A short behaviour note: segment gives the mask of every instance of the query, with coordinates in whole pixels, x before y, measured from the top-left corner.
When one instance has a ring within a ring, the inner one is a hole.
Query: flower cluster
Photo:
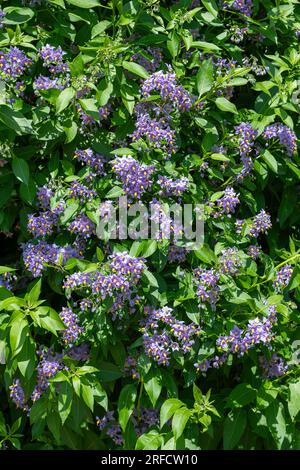
[[[10,397],[14,403],[15,403],[16,407],[28,412],[29,410],[24,390],[19,379],[14,379],[12,384],[9,388],[10,392]]]
[[[22,76],[28,68],[32,63],[32,60],[22,52],[19,48],[11,46],[9,51],[6,54],[0,51],[0,77],[6,81],[12,79],[16,79]]]
[[[237,353],[242,356],[247,350],[259,344],[267,345],[272,341],[274,334],[272,331],[272,326],[277,320],[276,313],[274,316],[274,311],[272,308],[268,315],[262,319],[256,318],[249,320],[245,330],[240,329],[236,324],[232,330],[231,330],[228,336],[222,336],[217,339],[216,344],[220,349],[227,352]]]
[[[238,273],[240,269],[238,269],[241,265],[242,264],[239,253],[238,249],[235,247],[231,248],[228,248],[224,250],[219,260],[220,264],[220,269],[221,273],[233,275]]]
[[[49,387],[50,383],[49,379],[55,376],[63,367],[61,360],[61,356],[48,349],[47,353],[41,350],[38,354],[40,355],[40,360],[37,367],[37,383],[32,393],[31,398],[33,402],[37,401],[40,397],[45,391]]]
[[[228,9],[229,8],[239,12],[243,14],[248,17],[251,17],[253,8],[253,4],[252,0],[235,0],[231,3],[225,1],[223,5],[224,9]]]
[[[269,140],[273,138],[279,139],[280,144],[285,147],[288,155],[291,156],[296,152],[297,148],[297,137],[294,131],[293,131],[287,126],[280,123],[276,123],[266,127],[262,135],[264,139]]]
[[[56,74],[69,72],[69,68],[67,64],[63,62],[63,57],[66,53],[62,50],[60,46],[56,48],[47,44],[39,50],[39,54],[43,61],[43,65],[53,74],[56,75]]]
[[[95,191],[89,188],[85,185],[81,184],[78,180],[74,180],[71,184],[70,188],[69,189],[69,197],[72,198],[81,200],[83,202],[92,201],[97,196]]]
[[[3,287],[9,290],[12,290],[17,278],[15,275],[10,272],[6,272],[2,274],[0,274],[0,287]]]
[[[176,76],[174,72],[173,73],[170,68],[166,74],[161,71],[153,73],[149,78],[145,79],[142,85],[141,91],[144,98],[150,97],[151,91],[155,91],[159,92],[161,97],[163,101],[168,101],[172,104],[174,108],[182,112],[188,111],[192,105],[192,100],[189,94],[182,86],[177,84]]]
[[[33,88],[34,88],[37,94],[40,94],[37,92],[42,91],[46,91],[50,89],[55,89],[62,90],[66,87],[65,86],[59,78],[52,78],[52,79],[48,77],[40,75],[34,82],[33,84]]]
[[[135,379],[139,380],[140,376],[139,372],[137,370],[137,360],[132,356],[127,356],[125,360],[124,366],[124,370],[125,374],[130,376],[134,379]]]
[[[121,157],[116,157],[112,164],[112,170],[116,173],[117,177],[122,183],[123,188],[126,194],[131,197],[135,199],[140,199],[141,197],[147,190],[151,188],[152,184],[151,176],[153,173],[155,168],[154,165],[147,166],[136,161],[133,157],[129,156],[125,156]]]
[[[260,356],[259,359],[259,364],[263,372],[263,375],[262,373],[264,379],[270,379],[276,377],[280,377],[284,375],[288,369],[288,366],[283,359],[276,354],[273,354],[270,360],[269,360],[264,356]]]
[[[28,242],[23,245],[23,258],[26,269],[32,273],[34,277],[40,276],[42,272],[48,264],[49,265],[64,264],[70,257],[79,258],[81,257],[76,248],[69,246],[62,247],[55,244],[49,244],[43,241],[40,241],[35,244]]]
[[[281,268],[276,274],[276,277],[273,283],[273,286],[276,291],[279,292],[285,288],[289,283],[291,279],[293,272],[293,268],[288,264],[287,264]]]
[[[256,259],[262,254],[262,250],[261,246],[257,245],[250,245],[248,248],[248,254],[251,258],[255,260]]]
[[[123,442],[122,431],[120,426],[116,421],[114,417],[114,411],[108,411],[102,418],[96,417],[96,423],[100,430],[105,430],[107,435],[111,438],[116,445],[121,446]]]
[[[158,178],[157,182],[162,190],[159,191],[159,195],[162,196],[168,197],[173,196],[182,196],[182,195],[187,189],[189,185],[189,181],[187,177],[183,177],[176,180],[173,180],[164,176],[159,175]]]
[[[187,252],[186,254],[186,249],[182,247],[174,245],[170,245],[169,247],[168,254],[168,262],[171,263],[182,263],[186,260]]]
[[[235,127],[235,134],[238,135],[239,147],[239,152],[241,157],[242,165],[243,163],[243,168],[237,176],[238,181],[244,178],[249,174],[252,169],[254,165],[251,156],[250,156],[253,150],[255,140],[258,134],[258,131],[252,128],[251,124],[243,122],[239,125]]]
[[[70,224],[68,228],[68,230],[72,233],[79,234],[82,238],[87,239],[91,237],[91,236],[95,234],[95,225],[86,215],[82,214],[81,214],[75,218]]]
[[[230,215],[230,214],[235,212],[236,207],[239,202],[239,195],[235,192],[233,188],[229,187],[227,187],[224,192],[224,195],[219,199],[218,199],[216,204],[217,206],[217,210],[214,214],[214,217],[219,217],[223,214],[225,214]]]
[[[198,327],[192,322],[189,326],[182,321],[176,319],[172,314],[172,309],[168,307],[163,307],[157,310],[150,307],[145,307],[146,318],[142,325],[144,348],[147,355],[160,365],[169,365],[172,351],[179,351],[184,354],[191,351],[191,348],[194,343],[194,337],[200,334],[200,327]],[[162,330],[160,325],[162,325]]]
[[[155,149],[161,149],[165,153],[167,158],[171,157],[177,150],[175,131],[170,127],[165,117],[159,119],[152,119],[148,113],[139,114],[136,124],[135,130],[131,136],[133,142],[138,141],[143,138],[146,138],[149,145]]]
[[[252,237],[258,237],[260,233],[267,233],[270,228],[272,227],[271,218],[269,214],[263,209],[254,217],[250,228],[250,232],[249,232]]]
[[[98,154],[95,154],[92,149],[80,150],[77,149],[75,152],[74,157],[75,158],[79,161],[93,169],[94,172],[98,175],[103,175],[105,174],[104,169],[104,157]]]
[[[59,315],[61,319],[66,327],[62,332],[63,339],[66,345],[71,346],[77,342],[78,338],[84,331],[84,329],[78,325],[79,321],[77,314],[73,312],[71,308],[67,307],[64,307]]]
[[[138,52],[134,54],[133,53],[132,59],[133,61],[138,63],[142,66],[148,71],[146,72],[152,73],[156,71],[159,67],[162,61],[163,57],[161,49],[153,47],[147,47],[144,53]]]
[[[41,208],[46,209],[50,209],[50,203],[51,199],[54,195],[54,193],[46,184],[38,189],[37,196],[38,201]]]
[[[215,311],[216,304],[219,299],[219,295],[220,289],[218,285],[219,279],[219,273],[213,269],[196,268],[193,272],[195,281],[197,288],[196,293],[199,299],[200,303],[208,302]]]

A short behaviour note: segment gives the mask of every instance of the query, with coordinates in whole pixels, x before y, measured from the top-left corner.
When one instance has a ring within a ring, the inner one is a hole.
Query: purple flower
[[[178,246],[174,245],[170,245],[169,247],[168,256],[168,262],[171,263],[183,263],[186,259],[186,254],[187,256],[186,250],[185,248]]]
[[[93,149],[88,149],[84,150],[76,150],[74,156],[74,158],[92,168],[97,175],[103,175],[105,174],[104,169],[104,157],[98,154],[96,154],[91,150]]]
[[[272,226],[270,214],[266,213],[264,209],[263,209],[254,217],[250,230],[250,236],[255,237],[259,237],[257,236],[261,233],[267,233],[268,231]]]
[[[87,239],[91,237],[91,236],[95,234],[95,229],[96,229],[95,225],[86,215],[82,214],[81,214],[74,219],[69,226],[68,229],[71,233],[79,234],[82,238]]]
[[[235,194],[237,193],[231,187],[227,187],[224,192],[224,194],[217,202],[217,204],[218,212],[213,216],[218,217],[222,214],[228,214],[234,213],[237,205],[240,201],[239,200],[239,194]]]
[[[0,287],[3,287],[9,290],[12,290],[17,278],[15,275],[10,272],[3,272],[5,273],[0,274]]]
[[[79,361],[85,361],[89,359],[90,355],[89,356],[90,348],[90,347],[88,343],[83,343],[77,346],[73,346],[64,353],[65,354],[72,359]]]
[[[0,77],[5,80],[9,80],[11,78],[15,79],[23,75],[27,68],[32,64],[32,60],[25,55],[21,50],[16,47],[10,47],[10,51],[6,54],[0,51]]]
[[[69,197],[72,198],[81,200],[83,202],[92,201],[97,195],[95,191],[82,184],[77,180],[76,180],[72,182],[72,183],[69,190]]]
[[[161,189],[159,192],[159,195],[168,197],[173,196],[182,196],[182,195],[187,189],[189,185],[189,181],[187,177],[183,177],[179,179],[175,180],[173,180],[164,176],[159,175],[157,183],[158,183]]]
[[[270,360],[267,360],[266,357],[262,356],[259,357],[259,364],[263,371],[262,375],[264,379],[270,379],[274,377],[280,377],[284,375],[288,369],[288,365],[286,365],[284,360],[276,354],[273,354]]]
[[[28,215],[28,223],[27,228],[29,232],[33,234],[33,236],[38,237],[43,237],[47,235],[51,235],[53,232],[53,226],[57,223],[58,219],[57,215],[51,211],[46,211],[37,216],[33,215],[32,214]]]
[[[61,247],[54,244],[52,245],[40,240],[39,242],[35,244],[28,242],[22,245],[23,251],[23,258],[26,269],[30,271],[34,277],[39,277],[48,264],[53,265],[60,263],[64,264],[67,260],[72,257],[79,258],[81,257],[77,250],[71,246]]]
[[[136,128],[131,136],[133,142],[138,141],[144,137],[151,147],[155,149],[160,149],[166,154],[166,158],[170,158],[177,151],[175,131],[170,128],[166,119],[164,118],[156,119],[152,119],[148,113],[139,114],[136,124]]]
[[[63,62],[63,57],[66,53],[62,51],[61,47],[55,48],[48,44],[39,50],[39,54],[43,61],[43,65],[53,74],[56,74],[69,72],[69,68],[67,64]]]
[[[10,397],[15,404],[17,408],[19,408],[23,410],[24,411],[29,411],[29,409],[25,395],[24,391],[21,385],[21,383],[19,379],[14,379],[12,384],[9,388],[10,392]]]
[[[206,302],[210,304],[213,310],[215,310],[215,306],[219,299],[219,293],[220,289],[217,285],[219,281],[219,274],[213,269],[209,269],[209,270],[201,268],[196,268],[193,272],[194,276],[194,280],[196,284],[197,288],[196,293],[201,303]]]
[[[276,291],[279,292],[285,288],[289,283],[291,279],[293,272],[293,268],[288,264],[287,264],[281,268],[276,274],[276,277],[273,283],[273,286]]]
[[[39,91],[45,91],[51,89],[57,89],[62,90],[65,88],[65,84],[64,86],[59,79],[55,78],[52,79],[48,77],[40,75],[33,83],[33,87],[37,95]]]
[[[278,138],[281,145],[285,147],[288,155],[291,156],[297,151],[297,137],[295,133],[287,126],[280,123],[276,123],[266,127],[262,135],[264,139],[269,140],[273,138]]]
[[[139,380],[140,376],[139,372],[137,370],[137,361],[134,357],[130,356],[128,356],[125,361],[124,368],[124,370],[125,374],[129,375],[134,379],[135,379]]]
[[[133,53],[132,59],[133,61],[138,63],[144,67],[147,71],[147,72],[152,73],[156,71],[159,67],[163,59],[162,50],[156,47],[149,47],[144,51],[138,52],[134,54]]]
[[[252,0],[234,0],[233,3],[228,3],[226,0],[223,4],[223,8],[226,9],[232,9],[237,11],[243,14],[248,17],[251,17],[253,7],[253,3]]]
[[[153,91],[159,92],[162,100],[166,101],[170,101],[174,108],[182,112],[188,111],[192,105],[192,100],[190,96],[186,90],[181,86],[177,84],[175,72],[174,74],[169,67],[169,72],[165,73],[161,71],[156,72],[153,74],[143,82],[141,90],[143,97],[147,98],[150,97],[150,92]]]
[[[51,197],[55,196],[54,195],[54,193],[46,184],[38,189],[37,196],[39,203],[40,207],[41,207],[44,209],[50,209],[50,203]]]
[[[154,165],[147,166],[138,162],[130,156],[125,156],[123,157],[117,157],[113,160],[112,165],[112,170],[116,173],[117,177],[122,183],[123,188],[126,194],[131,197],[135,199],[140,199],[142,195],[146,191],[151,188],[152,184],[151,176],[155,169]]]
[[[222,255],[220,258],[220,271],[224,274],[229,274],[233,275],[238,273],[239,269],[238,268],[242,265],[238,251],[239,250],[235,247],[232,248],[229,248],[224,250]]]
[[[262,254],[262,250],[261,246],[257,245],[250,245],[248,248],[248,256],[255,260],[256,259]]]
[[[61,319],[66,327],[62,332],[63,339],[66,344],[72,346],[78,339],[80,335],[84,333],[84,329],[78,325],[79,321],[77,314],[73,312],[71,308],[64,307],[59,315]]]
[[[50,383],[49,379],[55,376],[59,371],[59,370],[63,369],[63,365],[61,364],[62,356],[55,353],[50,349],[46,352],[42,351],[38,353],[40,355],[40,359],[39,363],[37,367],[37,383],[32,393],[31,398],[33,402],[37,401],[44,392],[49,387]]]

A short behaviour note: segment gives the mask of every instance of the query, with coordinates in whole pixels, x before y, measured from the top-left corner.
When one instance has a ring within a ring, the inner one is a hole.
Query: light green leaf
[[[166,400],[163,404],[160,411],[160,427],[162,428],[167,421],[171,418],[177,409],[185,405],[184,404],[181,400],[175,398],[171,398],[167,400]]]
[[[239,114],[238,113],[236,106],[224,97],[218,97],[215,102],[217,106],[220,110],[230,112],[235,114]]]
[[[122,66],[123,64],[123,68],[134,74],[139,76],[140,77],[145,79],[149,77],[149,75],[147,71],[142,66],[138,64],[133,62],[123,61]]]
[[[69,87],[61,91],[61,92],[57,98],[56,103],[56,111],[58,114],[66,108],[74,97],[75,95],[75,91],[73,88]]]

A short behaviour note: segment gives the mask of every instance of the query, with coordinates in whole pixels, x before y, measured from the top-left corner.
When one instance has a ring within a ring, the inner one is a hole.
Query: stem
[[[139,393],[137,407],[138,415],[139,419],[141,415],[140,411],[141,405],[141,401],[144,385],[143,379],[141,379],[140,385],[141,383]]]

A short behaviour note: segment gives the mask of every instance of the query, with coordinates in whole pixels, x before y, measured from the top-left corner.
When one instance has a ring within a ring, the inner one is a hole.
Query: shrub
[[[3,248],[0,276],[0,373],[1,380],[0,441],[3,448],[50,449],[299,449],[300,380],[298,359],[300,282],[299,183],[300,175],[297,137],[299,120],[300,8],[294,0],[162,1],[34,0],[3,0],[0,12],[0,133],[1,157],[0,222]],[[189,222],[204,223],[204,242],[191,246],[186,233],[168,210],[173,205],[197,208]],[[111,217],[127,210],[129,229],[140,236],[127,237],[125,223],[119,218],[109,226]],[[141,235],[142,220],[161,226],[151,238]],[[137,202],[145,217],[135,222]]]

